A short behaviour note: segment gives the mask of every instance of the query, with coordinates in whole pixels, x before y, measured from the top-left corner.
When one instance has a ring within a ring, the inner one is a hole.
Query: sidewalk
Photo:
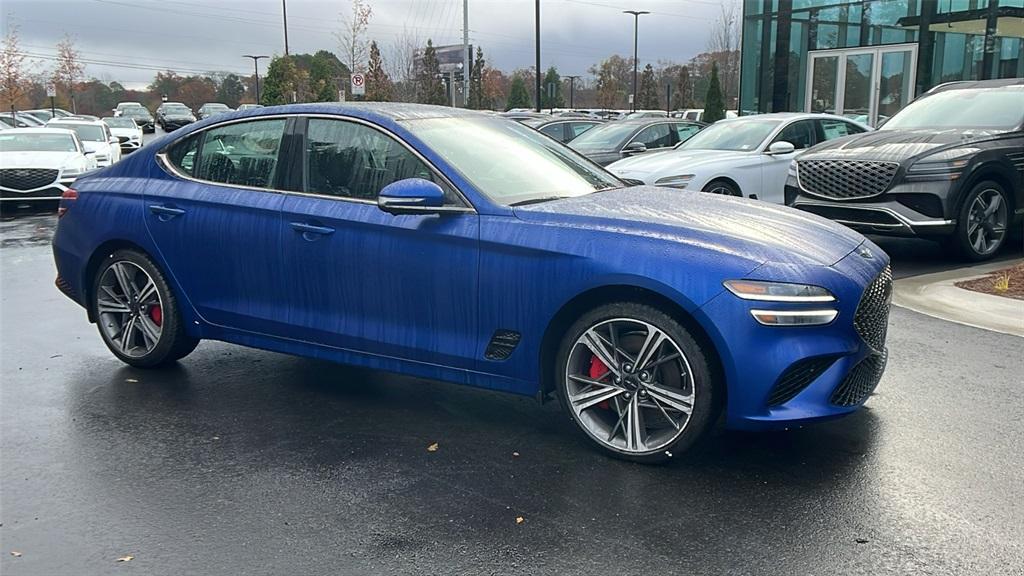
[[[970,291],[956,287],[955,283],[984,276],[989,273],[1021,263],[1023,259],[967,267],[938,273],[911,277],[898,280],[894,283],[893,304],[918,312],[945,320],[988,330],[1024,337],[1024,301]]]

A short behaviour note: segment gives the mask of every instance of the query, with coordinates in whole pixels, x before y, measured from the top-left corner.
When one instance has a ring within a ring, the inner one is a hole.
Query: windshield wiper
[[[549,196],[543,197],[523,200],[509,204],[511,206],[520,206],[540,203],[567,198],[571,196]]]

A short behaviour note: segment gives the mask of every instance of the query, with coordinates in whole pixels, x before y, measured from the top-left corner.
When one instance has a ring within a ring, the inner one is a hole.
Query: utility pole
[[[286,0],[282,0],[283,28],[284,26],[284,52],[286,57],[289,56],[288,27],[287,22],[287,15]]]
[[[622,12],[624,13],[634,15],[635,20],[634,31],[634,63],[632,93],[632,111],[636,112],[636,103],[638,99],[637,88],[638,62],[638,24],[639,16],[645,14],[649,14],[649,11],[633,11],[628,10]]]
[[[569,79],[570,85],[570,103],[569,108],[574,110],[574,91],[575,81],[582,76],[576,75],[568,75],[564,77]]]
[[[262,59],[269,58],[268,56],[264,55],[243,55],[243,57],[252,59],[253,60],[255,76],[255,93],[256,91],[255,102],[256,104],[260,104],[260,90],[259,83],[258,64],[258,60]]]
[[[536,60],[535,81],[535,109],[537,113],[541,112],[541,68],[540,19],[540,0],[535,0],[535,56]]]
[[[470,81],[470,72],[472,68],[473,60],[473,56],[469,46],[469,32],[468,25],[469,21],[468,14],[468,0],[463,0],[463,53],[465,64],[463,68],[463,85],[464,107],[468,108],[470,103],[469,97]]]

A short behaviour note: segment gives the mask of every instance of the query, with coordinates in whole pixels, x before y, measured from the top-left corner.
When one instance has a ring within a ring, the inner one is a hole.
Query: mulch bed
[[[1016,299],[1024,300],[1024,264],[1019,264],[1015,266],[995,271],[982,278],[955,283],[957,287],[973,291]],[[1007,290],[997,290],[996,286],[1001,278],[1009,275],[1009,285]]]

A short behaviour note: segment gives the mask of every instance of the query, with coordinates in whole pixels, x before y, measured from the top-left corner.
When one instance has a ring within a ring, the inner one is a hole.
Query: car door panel
[[[769,144],[781,141],[787,141],[794,145],[795,149],[792,153],[771,155],[762,154],[762,176],[761,193],[757,197],[762,200],[779,204],[784,204],[784,189],[789,167],[794,158],[816,143],[816,128],[812,119],[794,121],[787,125],[771,140]]]

